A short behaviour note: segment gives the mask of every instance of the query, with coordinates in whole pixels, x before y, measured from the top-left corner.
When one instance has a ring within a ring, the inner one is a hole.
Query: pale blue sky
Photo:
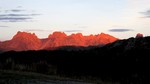
[[[119,38],[128,38],[136,35],[136,33],[142,33],[146,36],[150,35],[149,33],[150,29],[150,23],[149,25],[150,19],[150,0],[0,0],[0,41],[11,39],[13,35],[15,35],[17,31],[23,31],[32,32],[36,33],[37,36],[41,38],[45,38],[49,36],[48,35],[54,31],[62,31],[68,34],[79,32],[83,33],[85,35],[94,34],[98,34],[102,32],[107,33]]]

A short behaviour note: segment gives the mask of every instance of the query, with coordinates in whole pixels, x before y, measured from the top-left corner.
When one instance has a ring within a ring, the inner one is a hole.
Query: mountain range
[[[150,50],[150,36],[145,37],[144,38],[142,34],[137,34],[136,38],[132,37],[128,39],[118,40],[112,43],[110,43],[104,46],[98,47],[100,46],[93,46],[95,47],[89,49],[85,48],[84,50],[69,50],[72,49],[80,49],[83,47],[75,47],[77,46],[72,47],[68,46],[53,50],[44,50],[34,51],[36,50],[30,51],[22,51],[20,52],[16,51],[12,51],[0,53],[0,69],[5,70],[11,70],[28,71],[41,73],[46,74],[60,75],[70,77],[81,77],[95,79],[97,80],[110,81],[114,84],[113,82],[117,82],[117,84],[149,84],[149,74],[148,76],[149,71],[149,67],[150,61],[149,62]],[[44,39],[43,44],[44,44],[49,41],[48,40],[48,39],[53,37],[53,34],[46,39]],[[14,37],[13,39],[17,40],[18,37]],[[31,44],[32,46],[38,44]],[[29,41],[32,42],[33,38]],[[64,33],[64,38],[66,37]],[[102,84],[100,83],[95,83],[98,84]],[[35,38],[37,38],[36,35]],[[36,40],[39,41],[41,40]]]
[[[14,35],[12,39],[7,41],[1,42],[0,43],[0,50],[3,51],[11,51],[11,50],[15,51],[19,51],[36,50],[49,50],[64,46],[80,46],[84,47],[93,46],[98,46],[98,45],[100,46],[105,45],[109,43],[111,43],[119,39],[117,38],[112,36],[104,33],[99,34],[95,35],[83,36],[82,33],[78,33],[69,35],[67,35],[63,32],[54,32],[47,37],[49,38],[39,39],[34,33],[22,32],[18,31],[16,35]]]

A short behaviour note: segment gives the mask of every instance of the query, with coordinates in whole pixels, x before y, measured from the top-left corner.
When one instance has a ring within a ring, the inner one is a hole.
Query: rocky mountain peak
[[[38,37],[34,34],[36,33],[31,33],[18,31],[16,35],[14,36],[13,36],[12,40],[19,38],[25,38],[28,39],[26,38],[33,39],[38,39]]]

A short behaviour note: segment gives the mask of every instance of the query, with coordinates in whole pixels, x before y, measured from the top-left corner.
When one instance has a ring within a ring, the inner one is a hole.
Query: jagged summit
[[[14,35],[12,39],[21,38],[39,38],[34,34],[36,33],[31,33],[18,31],[16,35]]]
[[[42,48],[44,49],[45,47],[45,49],[49,47],[53,47],[68,46],[82,46],[86,47],[87,46],[91,46],[104,45],[115,41],[118,40],[118,39],[108,34],[103,33],[95,35],[91,35],[85,36],[81,34],[83,33],[74,33],[70,35],[67,36],[64,32],[55,32],[52,34],[50,34],[48,39],[46,40],[48,40],[44,45]]]
[[[1,49],[5,51],[13,50],[18,51],[33,50],[38,50],[40,48],[41,44],[41,40],[33,33],[33,34],[25,32],[22,32],[18,31],[16,35],[14,35],[12,39],[8,41],[2,42],[0,45],[0,49]]]
[[[43,39],[39,39],[34,33],[22,32],[18,31],[16,35],[14,35],[14,36],[11,40],[3,42],[0,43],[0,49],[6,51],[13,50],[17,51],[32,50],[42,50],[54,48],[64,46],[84,46],[82,47],[92,46],[105,45],[107,44],[115,41],[118,40],[118,39],[108,34],[103,33],[95,35],[91,35],[87,36],[82,35],[82,33],[78,33],[69,35],[67,35],[63,32],[59,32],[59,31],[54,32],[47,37],[49,38]]]
[[[53,32],[53,34],[51,34],[47,37],[49,38],[53,38],[51,37],[55,38],[53,37],[57,38],[66,37],[67,35],[63,32],[55,31],[57,32]]]

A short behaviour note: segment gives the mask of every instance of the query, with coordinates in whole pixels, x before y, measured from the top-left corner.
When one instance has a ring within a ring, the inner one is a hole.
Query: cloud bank
[[[108,31],[113,32],[123,32],[134,31],[131,29],[111,29]]]
[[[38,29],[27,29],[22,31],[31,32],[48,32],[52,30],[50,30]]]
[[[81,32],[83,30],[66,30],[63,32],[70,32],[68,33],[77,32]]]
[[[150,18],[150,9],[144,12],[139,12],[144,15],[144,18]]]
[[[15,9],[4,10],[0,9],[0,22],[24,22],[31,21],[36,18],[34,17],[37,16],[41,15],[42,14],[37,14],[30,11],[30,13],[28,10],[24,10],[19,8],[17,8]]]
[[[0,27],[4,28],[2,27],[9,27],[7,26],[0,26]]]

